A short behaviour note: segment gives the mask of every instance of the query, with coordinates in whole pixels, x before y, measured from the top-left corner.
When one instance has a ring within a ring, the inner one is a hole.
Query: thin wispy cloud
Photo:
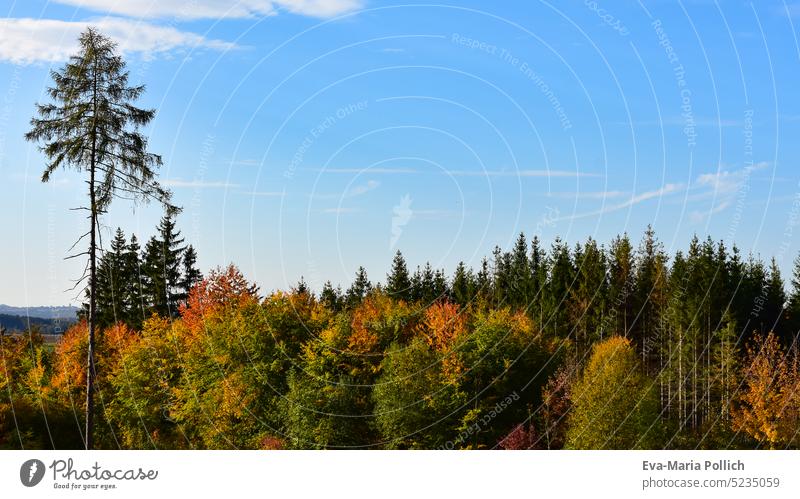
[[[228,164],[232,166],[258,166],[262,164],[261,160],[255,159],[241,159],[237,160],[231,160]]]
[[[612,121],[608,123],[612,125],[641,127],[645,126],[686,127],[686,118],[679,116],[665,118],[661,120],[644,120],[622,121]],[[724,119],[719,117],[715,118],[708,118],[698,117],[694,119],[694,125],[698,127],[723,128],[738,127],[743,127],[745,123],[743,119]]]
[[[619,198],[628,195],[628,193],[623,191],[594,191],[590,192],[557,192],[548,194],[548,197],[574,199],[598,199],[602,200],[604,199]]]
[[[243,195],[255,197],[284,197],[286,193],[279,191],[242,191]]]
[[[603,215],[631,207],[640,203],[653,199],[658,198],[680,192],[685,190],[685,184],[680,184],[669,183],[656,190],[647,191],[640,194],[631,196],[628,200],[617,204],[606,206],[600,209],[585,213],[575,214],[557,218],[556,220],[571,220],[590,217]]]
[[[239,188],[238,184],[216,181],[189,180],[175,179],[168,179],[161,181],[161,184],[166,187],[178,188],[211,189],[222,188],[220,189]]]
[[[316,199],[342,199],[358,197],[363,195],[378,188],[382,184],[378,181],[374,180],[370,180],[365,183],[353,186],[345,192],[335,193],[319,193],[309,194],[309,197]]]
[[[338,174],[361,174],[365,173],[372,174],[415,174],[420,172],[418,170],[406,168],[330,168],[326,169],[320,169],[314,170],[321,173]]]
[[[767,167],[769,163],[761,162],[736,170],[720,170],[699,175],[693,184],[692,189],[698,192],[688,197],[687,201],[693,202],[707,200],[712,200],[713,204],[710,208],[703,210],[695,210],[690,213],[691,222],[699,223],[710,217],[723,211],[732,206],[735,199],[740,196],[745,196],[749,190],[749,184],[752,174]]]
[[[536,177],[551,178],[599,177],[603,175],[584,172],[564,170],[509,170],[493,171],[489,170],[485,171],[450,170],[442,173],[457,176],[497,177]]]
[[[218,40],[208,39],[197,34],[181,31],[172,27],[158,26],[133,20],[118,18],[106,18],[90,21],[65,21],[49,19],[13,18],[0,20],[0,60],[20,64],[29,64],[39,62],[51,63],[65,61],[78,50],[78,36],[89,26],[95,27],[118,43],[119,50],[123,53],[139,53],[146,57],[182,50],[201,48],[223,51],[234,48],[234,44]]]
[[[322,210],[322,213],[331,214],[347,214],[356,213],[360,211],[359,209],[355,208],[350,208],[338,207],[336,208],[329,208]]]
[[[420,219],[437,220],[459,218],[465,217],[466,213],[462,211],[458,210],[436,209],[424,209],[422,210],[413,210],[414,217]]]
[[[370,180],[364,184],[355,186],[345,193],[345,197],[351,198],[363,195],[371,191],[376,189],[380,186],[380,182],[375,180]]]
[[[100,12],[140,18],[172,18],[189,20],[196,19],[253,18],[274,15],[283,10],[297,14],[316,17],[331,17],[355,10],[362,6],[362,0],[239,0],[232,2],[225,0],[194,0],[190,2],[183,0],[56,0],[57,3],[65,4]]]
[[[729,194],[738,191],[742,184],[748,179],[752,172],[766,168],[769,164],[765,162],[761,162],[738,170],[720,170],[716,172],[700,174],[695,182],[695,186],[699,188],[704,187],[710,188],[713,193],[720,195]]]

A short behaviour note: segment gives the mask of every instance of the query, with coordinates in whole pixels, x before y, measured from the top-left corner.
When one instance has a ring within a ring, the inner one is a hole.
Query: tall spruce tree
[[[354,307],[360,303],[372,289],[372,285],[363,266],[360,266],[357,271],[355,280],[347,291],[345,300],[346,300],[348,307]]]
[[[183,255],[182,264],[183,269],[181,282],[180,283],[180,290],[181,290],[179,298],[181,301],[185,301],[188,297],[189,293],[193,287],[203,279],[203,275],[197,267],[197,253],[192,245],[188,245]]]
[[[511,258],[509,271],[510,291],[509,301],[513,306],[524,309],[529,308],[532,298],[532,278],[530,265],[528,255],[528,245],[527,240],[524,234],[520,233],[511,252]]]
[[[556,237],[551,250],[551,257],[552,261],[547,289],[544,319],[544,325],[546,330],[550,331],[553,336],[564,337],[570,336],[574,333],[570,324],[568,304],[570,290],[574,283],[575,271],[569,248],[560,238]]]
[[[546,251],[542,247],[538,237],[534,236],[531,242],[530,262],[531,300],[527,305],[529,314],[536,319],[540,327],[544,322],[545,288],[547,284],[548,272],[548,264]]]
[[[320,301],[325,307],[334,312],[339,312],[342,307],[342,292],[340,287],[334,288],[330,281],[326,281],[320,294]]]
[[[108,208],[114,197],[138,200],[154,199],[169,203],[169,192],[160,187],[155,178],[155,170],[162,162],[160,157],[147,151],[148,140],[139,130],[155,117],[155,111],[138,108],[132,104],[144,93],[144,86],[129,86],[125,62],[117,53],[116,44],[93,28],[88,28],[79,36],[79,49],[61,69],[50,72],[54,85],[47,90],[52,103],[37,104],[37,115],[31,121],[31,129],[26,135],[27,140],[43,143],[41,150],[49,159],[42,176],[43,183],[49,181],[54,171],[61,167],[71,167],[87,174],[88,204],[84,208],[88,213],[89,229],[79,240],[88,237],[88,249],[78,254],[88,256],[87,271],[78,283],[86,281],[89,291],[85,446],[88,450],[94,447],[94,405],[96,308],[98,243],[97,239],[99,218]]]
[[[636,273],[635,306],[636,321],[632,330],[632,338],[642,357],[646,372],[651,373],[657,367],[654,363],[658,355],[657,347],[659,338],[661,315],[666,311],[667,297],[666,277],[667,279],[666,258],[661,243],[657,240],[653,228],[648,226],[638,252]]]
[[[146,305],[144,301],[143,278],[141,256],[141,248],[135,234],[132,234],[130,241],[126,248],[123,259],[123,278],[121,282],[123,297],[125,322],[131,327],[138,330],[146,317]]]
[[[405,260],[398,249],[393,259],[391,270],[387,277],[386,291],[393,297],[400,300],[409,301],[411,297],[411,281]]]
[[[788,334],[791,339],[791,351],[795,357],[798,352],[798,338],[800,335],[800,255],[794,260],[794,265],[791,283],[792,287],[787,304],[788,321],[787,326]]]
[[[607,277],[605,253],[591,237],[586,243],[576,262],[576,281],[570,291],[570,307],[573,315],[572,321],[575,326],[579,346],[587,353],[591,345],[595,340],[601,339],[607,334],[604,330],[604,321],[607,293]]]
[[[96,299],[97,311],[96,315],[98,327],[105,328],[117,322],[125,322],[126,317],[125,310],[125,298],[123,288],[125,273],[125,253],[127,246],[127,241],[121,228],[117,228],[114,239],[110,242],[110,250],[104,253],[98,268],[97,281],[97,295]]]
[[[627,337],[634,320],[633,309],[635,284],[633,247],[628,237],[625,233],[623,236],[617,236],[611,243],[609,258],[609,289],[608,294],[610,313],[609,317],[610,321],[609,328],[615,334]]]
[[[774,257],[770,261],[769,275],[765,290],[764,317],[764,333],[772,331],[786,346],[791,345],[791,339],[787,332],[786,325],[783,316],[787,300],[783,281],[780,270]]]
[[[467,267],[462,260],[457,266],[453,277],[452,286],[452,296],[454,301],[460,305],[464,306],[470,303],[474,297],[476,289],[476,285],[474,276],[472,270]]]
[[[144,262],[147,279],[147,295],[153,311],[164,317],[173,317],[177,315],[178,307],[182,296],[181,287],[181,267],[183,254],[187,248],[183,245],[184,239],[180,237],[180,231],[175,228],[174,212],[167,212],[161,219],[158,229],[158,236],[154,236],[149,240],[145,250]]]

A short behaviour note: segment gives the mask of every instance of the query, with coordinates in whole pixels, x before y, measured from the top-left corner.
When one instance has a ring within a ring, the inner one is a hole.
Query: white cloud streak
[[[375,180],[370,180],[366,183],[361,185],[353,186],[344,196],[349,198],[360,196],[380,187],[380,182]]]
[[[556,178],[594,177],[601,177],[603,175],[583,172],[562,170],[512,170],[490,171],[475,171],[451,170],[442,173],[457,176],[499,177],[533,177]]]
[[[55,0],[60,3],[99,12],[147,19],[170,18],[189,20],[194,19],[252,18],[274,15],[281,9],[297,14],[322,18],[335,16],[355,10],[362,6],[362,0],[238,0],[233,2],[224,0],[86,0]]]
[[[621,203],[616,204],[604,207],[601,209],[585,213],[570,215],[556,219],[559,220],[570,220],[602,215],[627,208],[651,199],[658,198],[686,190],[684,184],[675,184],[669,183],[658,189],[644,192],[640,194],[631,196],[631,198]]]
[[[579,199],[598,199],[602,200],[607,199],[624,197],[627,193],[623,191],[592,191],[582,192],[579,191],[575,192],[563,192],[549,193],[548,196],[556,198]]]
[[[182,49],[204,48],[223,50],[234,48],[234,44],[218,40],[214,40],[192,33],[180,31],[171,27],[158,26],[137,21],[119,18],[107,18],[90,21],[66,21],[45,19],[19,18],[0,19],[0,59],[17,64],[29,64],[39,62],[51,63],[64,61],[78,49],[78,35],[89,26],[95,27],[118,43],[120,51],[124,53],[140,53],[147,57]]]
[[[702,174],[698,176],[692,187],[700,192],[689,197],[689,201],[713,200],[714,204],[706,210],[696,210],[690,213],[691,222],[699,223],[714,215],[719,213],[732,206],[737,196],[745,196],[749,189],[748,185],[753,172],[766,168],[769,163],[761,162],[736,170],[721,170],[711,173]]]
[[[164,187],[183,188],[205,189],[208,188],[219,188],[223,189],[234,188],[239,188],[238,184],[224,182],[212,181],[190,180],[189,181],[180,179],[167,179],[160,182]]]
[[[405,168],[329,168],[327,169],[323,169],[315,170],[321,173],[334,174],[413,174],[419,173],[418,170]]]

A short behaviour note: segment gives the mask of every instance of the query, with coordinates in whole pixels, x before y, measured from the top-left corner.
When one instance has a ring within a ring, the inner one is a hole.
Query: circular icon
[[[37,459],[31,459],[24,462],[20,469],[20,479],[23,485],[27,487],[34,487],[40,483],[44,476],[45,470],[45,466],[43,462]]]

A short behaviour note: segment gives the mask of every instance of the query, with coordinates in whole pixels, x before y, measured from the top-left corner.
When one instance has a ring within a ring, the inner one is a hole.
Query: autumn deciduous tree
[[[560,361],[561,353],[556,347],[556,343],[546,339],[524,312],[513,312],[508,308],[479,312],[472,320],[474,329],[461,337],[454,349],[454,354],[461,368],[460,372],[445,372],[451,382],[466,395],[466,403],[462,411],[459,429],[463,437],[462,447],[479,448],[492,448],[516,425],[534,411],[541,403],[541,388]]]
[[[438,351],[445,351],[458,339],[466,332],[467,316],[466,310],[462,312],[458,306],[452,303],[446,302],[436,302],[430,306],[425,310],[424,317],[417,332],[424,337],[429,346]]]
[[[144,322],[141,335],[135,335],[136,340],[127,342],[109,376],[109,389],[112,394],[106,408],[107,417],[114,428],[116,437],[120,445],[126,448],[145,449],[151,448],[164,449],[184,448],[189,445],[186,438],[171,414],[173,391],[179,382],[182,371],[179,343],[176,339],[182,326],[179,322],[173,324],[166,318],[153,317]]]
[[[765,337],[757,333],[748,345],[743,375],[744,379],[743,389],[739,395],[737,407],[732,411],[732,426],[737,431],[741,431],[772,448],[795,446],[800,442],[800,377],[796,363],[789,360],[776,335],[769,332]]]
[[[441,355],[430,347],[423,338],[416,338],[408,345],[395,344],[389,350],[382,364],[382,374],[376,383],[373,393],[376,423],[386,448],[397,449],[429,449],[442,447],[456,438],[457,410],[464,402],[453,383],[447,383],[442,371]]]
[[[628,339],[620,337],[612,337],[595,345],[588,363],[581,377],[572,388],[571,398],[573,406],[569,419],[566,447],[572,449],[650,449],[658,446],[659,418],[659,406],[654,384],[644,373],[642,364]]]
[[[202,280],[191,289],[186,303],[180,305],[180,314],[190,333],[201,336],[205,319],[212,320],[220,314],[227,310],[233,310],[243,305],[256,302],[258,298],[258,288],[247,281],[241,272],[233,264],[223,269],[218,268],[211,271],[208,277]]]

